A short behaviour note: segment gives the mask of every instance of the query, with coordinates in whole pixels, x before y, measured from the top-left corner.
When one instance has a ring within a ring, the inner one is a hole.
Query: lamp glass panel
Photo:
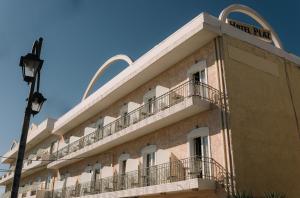
[[[35,69],[32,67],[26,67],[25,65],[25,76],[30,77],[34,77],[34,75]]]
[[[32,104],[32,111],[37,112],[39,112],[41,107],[41,104],[37,101],[33,101]]]
[[[36,60],[34,60],[26,59],[25,61],[24,59],[25,72],[25,76],[30,77],[34,77],[34,75],[39,66],[40,62]]]

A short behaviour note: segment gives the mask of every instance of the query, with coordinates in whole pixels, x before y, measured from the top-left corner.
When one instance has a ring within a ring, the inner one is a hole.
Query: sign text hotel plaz
[[[245,32],[250,34],[261,38],[267,41],[271,42],[271,32],[268,30],[261,28],[260,28],[250,25],[242,23],[241,22],[230,19],[227,19],[229,24]]]

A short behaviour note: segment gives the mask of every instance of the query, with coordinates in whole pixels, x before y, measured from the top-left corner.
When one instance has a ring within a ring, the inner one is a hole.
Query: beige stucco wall
[[[217,108],[212,106],[211,110],[207,111],[186,119],[175,124],[155,131],[147,135],[118,146],[95,156],[93,156],[60,169],[55,180],[59,179],[59,175],[68,172],[71,177],[78,178],[84,170],[88,164],[93,165],[98,162],[103,166],[108,166],[113,165],[116,172],[118,169],[118,159],[121,154],[126,153],[130,154],[131,158],[139,159],[142,163],[141,154],[141,149],[150,144],[156,144],[157,148],[167,150],[175,155],[179,159],[188,158],[187,134],[198,125],[200,127],[205,126],[209,127],[211,150],[211,157],[221,164],[224,165],[223,137],[220,131],[220,110]],[[70,137],[71,135],[82,136],[85,127],[94,122],[101,117],[108,115],[109,116],[117,117],[123,104],[130,101],[142,103],[143,96],[149,89],[159,85],[172,88],[188,80],[187,70],[197,61],[206,59],[208,75],[208,84],[218,89],[217,72],[214,44],[212,41],[206,45],[159,75],[119,100],[97,115],[85,122],[78,125],[78,126],[61,137],[60,144],[61,144],[65,137]],[[23,179],[25,183],[30,180],[45,174],[45,173],[41,171]],[[45,144],[53,142],[49,140],[45,140]],[[38,147],[31,149],[33,151]]]
[[[299,184],[300,170],[300,140],[288,87],[285,69],[287,69],[291,84],[295,106],[298,116],[300,115],[300,93],[299,89],[300,81],[300,69],[291,64],[285,62],[284,60],[258,48],[232,38],[228,36],[223,36],[224,49],[225,55],[225,67],[226,83],[228,92],[230,111],[230,122],[232,142],[233,156],[236,178],[236,185],[238,190],[246,190],[251,191],[256,195],[260,195],[266,191],[274,191],[287,193],[287,197],[292,198],[298,198],[300,194]]]
[[[131,159],[138,159],[142,165],[142,159],[141,150],[148,145],[157,145],[157,150],[162,149],[173,154],[179,159],[189,158],[188,153],[187,137],[188,133],[196,127],[208,127],[209,131],[211,146],[211,157],[223,165],[224,161],[222,137],[220,132],[219,115],[219,109],[213,107],[213,109],[206,111],[185,119],[173,125],[162,128],[149,134],[113,148],[97,155],[85,159],[62,168],[58,171],[62,174],[68,172],[70,176],[79,179],[80,175],[88,165],[93,165],[98,162],[103,166],[114,166],[114,171],[118,172],[118,157],[124,153],[129,154]]]
[[[169,126],[142,137],[99,154],[68,166],[61,168],[59,172],[62,174],[68,172],[71,177],[79,177],[88,164],[93,165],[98,162],[103,166],[110,166],[112,163],[116,172],[118,169],[118,159],[121,154],[126,153],[130,154],[131,158],[138,158],[142,163],[141,156],[141,149],[148,145],[155,144],[160,149],[168,150],[169,151],[177,156],[177,158],[182,159],[187,157],[187,133],[191,131],[196,125],[200,126],[208,126],[210,131],[211,153],[213,158],[215,159],[224,166],[224,152],[223,137],[220,131],[220,110],[216,108],[211,111],[208,111],[179,122],[175,125]],[[187,80],[188,80],[187,70],[197,61],[206,59],[208,75],[208,84],[214,87],[218,88],[217,71],[214,44],[212,41],[192,54],[176,64],[167,70],[119,100],[115,103],[89,120],[81,124],[77,127],[65,134],[64,137],[69,137],[72,135],[83,135],[84,128],[98,119],[106,115],[116,117],[118,116],[120,109],[124,103],[131,101],[141,103],[144,95],[149,89],[159,85],[172,88]]]
[[[213,106],[211,110],[197,114],[197,115],[187,118],[170,126],[165,127],[139,138],[118,146],[106,151],[59,169],[58,181],[59,175],[67,173],[70,175],[72,181],[80,180],[80,176],[88,165],[94,165],[99,162],[103,166],[112,166],[115,172],[119,172],[118,157],[125,153],[130,155],[130,158],[139,160],[140,164],[143,162],[141,152],[142,149],[149,145],[156,145],[158,150],[162,149],[173,154],[179,159],[189,158],[188,153],[187,134],[197,126],[200,127],[209,127],[209,132],[211,157],[224,166],[225,166],[223,137],[220,130],[220,109]],[[149,89],[159,85],[172,88],[188,80],[187,70],[197,61],[206,59],[208,76],[208,84],[218,89],[218,79],[217,68],[214,45],[213,41],[203,47],[173,66],[172,67],[119,100],[103,111],[89,120],[81,124],[64,135],[61,140],[62,142],[64,137],[69,138],[72,134],[78,136],[83,135],[84,128],[98,119],[106,115],[115,117],[119,116],[119,112],[124,103],[131,101],[138,103],[142,103],[143,96]],[[205,193],[201,193],[205,198]]]
[[[215,59],[215,55],[214,46],[213,42],[210,42],[204,46],[185,58],[174,65],[159,75],[149,81],[138,88],[117,101],[104,110],[100,112],[95,116],[84,122],[79,124],[79,125],[65,134],[64,137],[68,137],[75,134],[79,136],[83,135],[84,128],[90,124],[94,122],[101,117],[107,116],[118,117],[121,107],[126,103],[132,101],[141,104],[143,99],[144,94],[151,88],[154,88],[157,84],[171,89],[172,88],[188,80],[188,76],[187,71],[196,61],[202,60],[206,60],[208,68],[208,83],[212,86],[217,88],[218,83],[216,81],[217,77]]]
[[[291,97],[293,101],[294,107],[298,121],[298,126],[300,126],[300,88],[299,90],[300,82],[300,67],[293,63],[289,62],[285,62],[286,66],[286,70],[288,78],[287,80],[288,80],[291,92]],[[300,133],[299,131],[299,135],[300,137]]]

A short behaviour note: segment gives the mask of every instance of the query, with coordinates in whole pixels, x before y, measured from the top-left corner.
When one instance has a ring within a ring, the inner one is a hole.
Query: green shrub
[[[274,192],[265,192],[263,197],[261,198],[286,198],[286,195],[282,193]],[[252,195],[253,194],[245,191],[242,192],[237,192],[237,194],[232,196],[231,198],[254,198],[254,196]]]
[[[253,193],[249,193],[244,191],[245,192],[240,193],[242,192],[239,192],[235,195],[232,196],[232,198],[253,198],[255,197],[251,194]]]
[[[286,198],[285,194],[280,193],[276,192],[267,192],[265,193],[264,194],[264,198]]]

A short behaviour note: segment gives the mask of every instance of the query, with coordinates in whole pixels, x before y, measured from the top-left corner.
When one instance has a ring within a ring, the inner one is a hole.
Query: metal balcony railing
[[[40,165],[39,166],[44,164],[49,163],[50,159],[50,153],[49,155],[48,151],[45,151],[41,153],[40,154],[35,156],[30,159],[25,159],[23,163],[23,168],[22,172],[24,172],[28,170],[36,167],[36,165]],[[8,178],[12,178],[14,174],[15,166],[11,166],[9,172],[5,173],[4,175],[0,176],[0,182],[7,179]]]
[[[3,182],[1,181],[8,179],[6,178],[11,178],[13,176],[14,170],[15,167],[10,167],[9,171],[5,173],[1,176],[0,177],[0,182]]]
[[[3,198],[10,198],[11,192],[12,191],[8,191],[4,193],[0,196]]]
[[[151,116],[157,113],[173,106],[179,103],[192,96],[197,97],[216,105],[220,105],[220,100],[222,96],[220,91],[204,83],[198,82],[188,81],[183,84],[156,98],[152,102],[147,103],[123,116],[112,122],[106,125],[83,137],[76,141],[71,143],[60,149],[55,153],[51,155],[51,160],[55,160],[63,158],[69,154],[81,149],[92,144],[125,128]]]
[[[19,193],[26,193],[30,191],[35,191],[42,188],[42,184],[40,182],[36,182],[30,185],[27,185],[23,187],[20,187],[19,189]]]
[[[44,151],[38,154],[36,154],[30,158],[24,160],[24,164],[23,166],[24,168],[28,167],[35,166],[35,163],[36,165],[38,161],[39,163],[37,164],[46,163],[44,162],[49,162],[50,156],[49,152],[47,150],[45,151]]]
[[[45,191],[50,192],[49,189],[45,188],[44,183],[45,182],[36,182],[31,185],[28,185],[23,187],[19,187],[19,197],[27,197],[36,196],[38,190],[41,191]],[[8,191],[1,195],[1,197],[6,198],[10,198],[11,192],[12,191]],[[47,198],[49,194],[48,192],[47,196],[42,196],[46,198]],[[29,194],[27,193],[30,192]],[[39,197],[41,197],[40,195]]]
[[[100,179],[86,183],[78,184],[73,186],[67,187],[53,191],[53,198],[62,198],[77,197],[94,194],[124,190],[135,188],[157,185],[181,181],[198,178],[199,179],[211,180],[217,182],[221,184],[225,184],[225,180],[227,174],[224,168],[218,163],[214,160],[210,158],[203,158],[196,156],[194,157],[188,158],[180,160],[173,160],[168,163],[147,167],[142,168],[138,168],[138,170],[130,172],[123,174],[114,174],[114,176]]]
[[[30,191],[35,191],[39,188],[38,187],[35,183],[34,185],[30,185],[22,187],[19,187],[19,194],[21,194],[21,197],[26,197],[27,192]],[[8,191],[4,193],[4,195],[3,193],[1,197],[4,198],[9,198],[11,194],[11,191]]]

